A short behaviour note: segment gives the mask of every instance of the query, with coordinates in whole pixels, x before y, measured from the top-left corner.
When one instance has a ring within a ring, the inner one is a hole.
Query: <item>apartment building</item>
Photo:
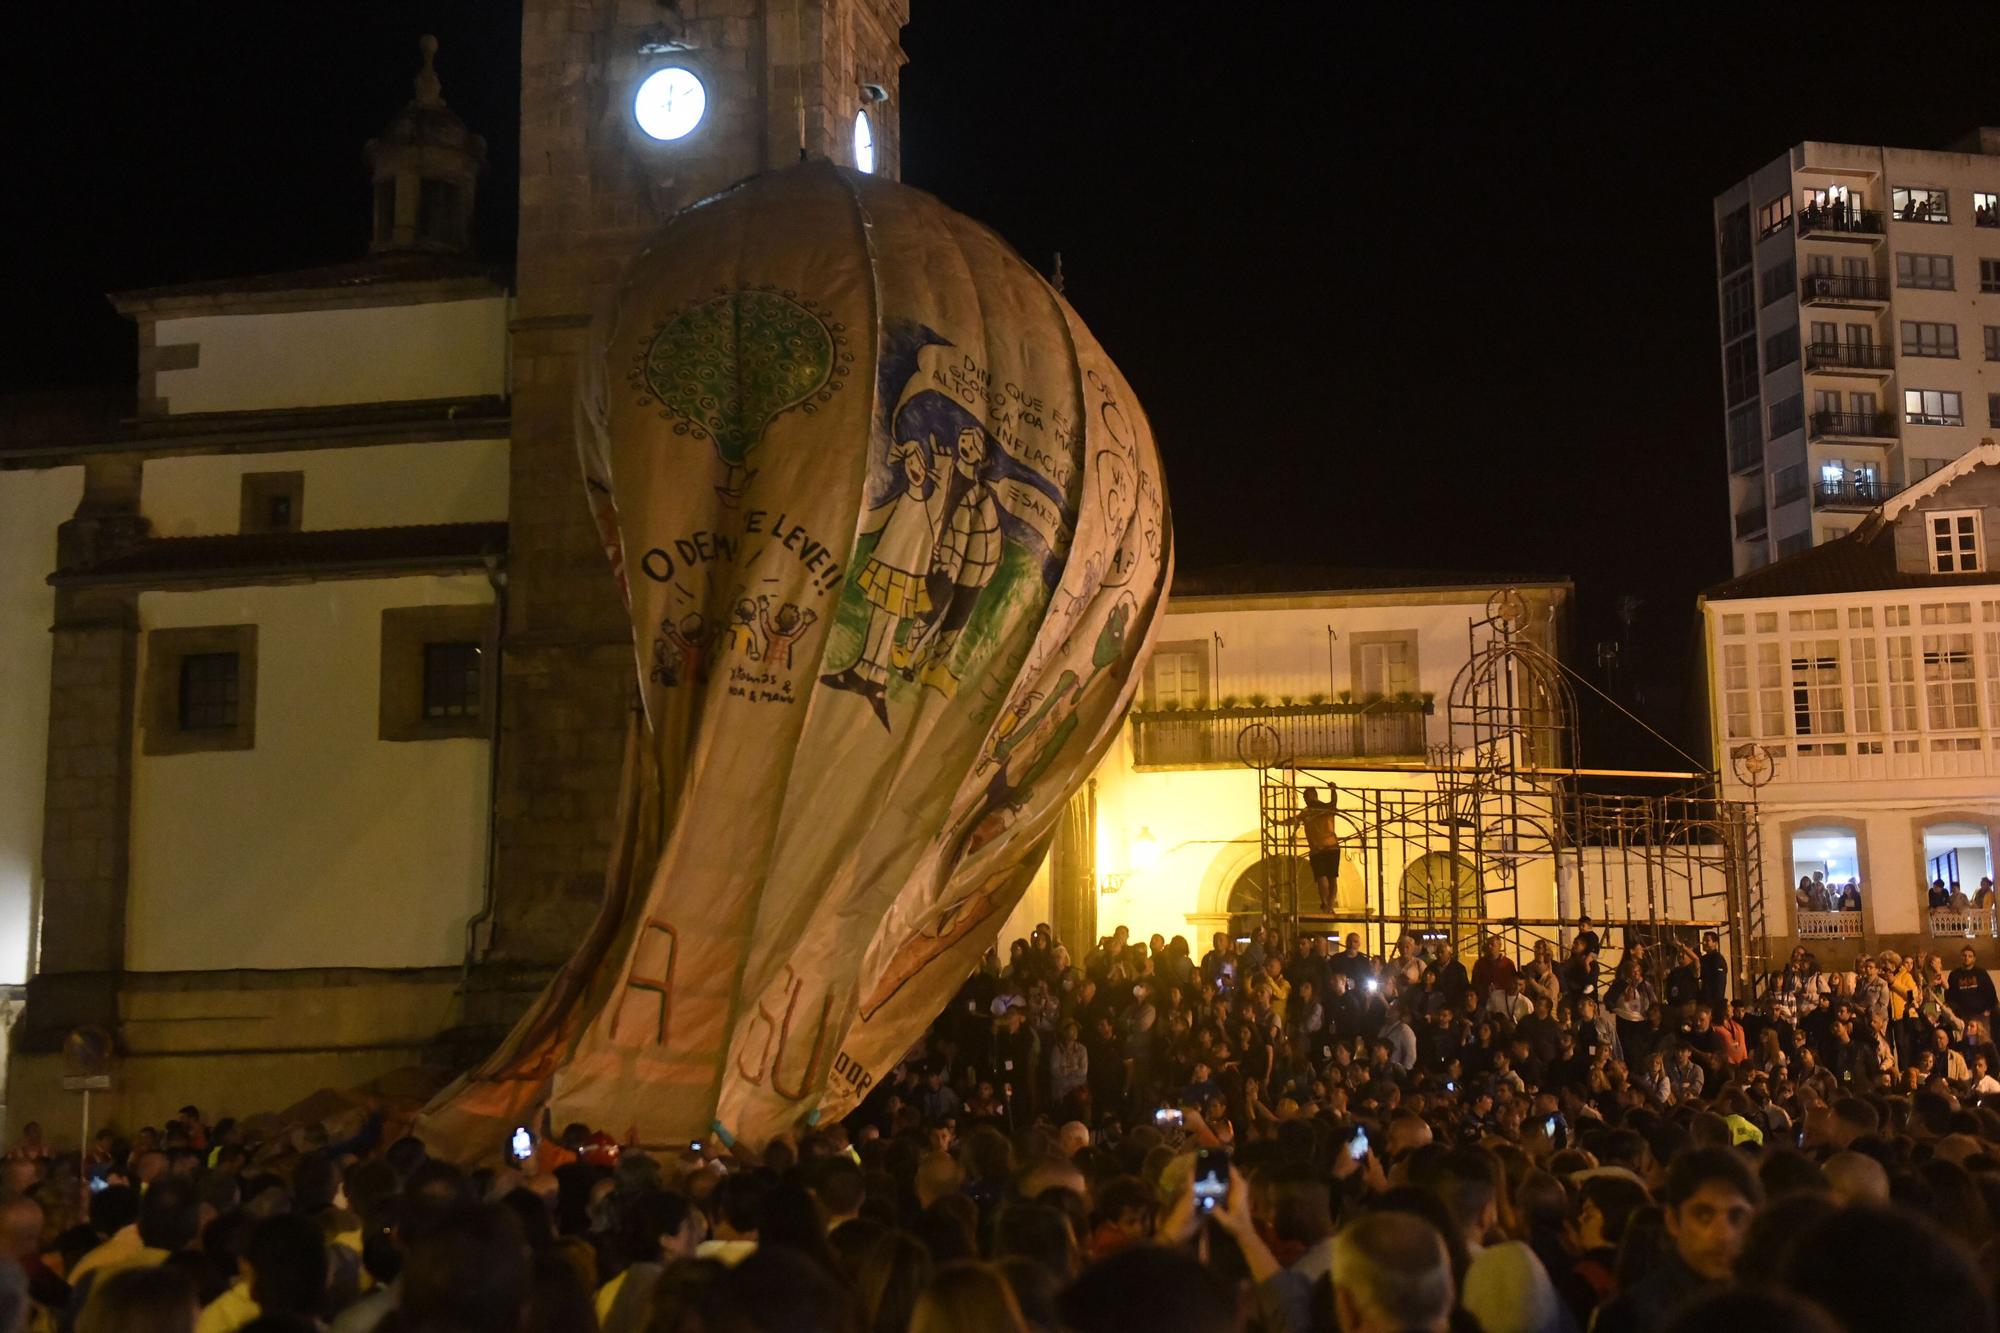
[[[1729,505],[1735,572],[1740,574],[1847,534],[1876,505],[1963,455],[2000,417],[2000,128],[1985,126],[1943,152],[1805,141],[1714,198],[1714,214]]]
[[[1712,740],[1726,798],[1756,801],[1765,890],[1763,921],[1774,959],[1804,941],[1827,962],[1866,949],[1947,949],[1977,938],[1987,950],[1999,924],[1991,903],[1933,910],[1926,889],[1934,880],[1959,883],[1969,901],[1995,869],[1996,837],[2000,837],[2000,552],[2000,446],[1988,439],[1861,516],[1853,531],[1709,590],[1701,599]],[[1838,889],[1854,883],[1859,910],[1840,911],[1797,886],[1817,879]]]

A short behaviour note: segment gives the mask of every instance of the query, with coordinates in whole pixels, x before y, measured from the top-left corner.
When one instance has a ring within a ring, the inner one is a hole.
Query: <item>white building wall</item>
[[[1873,936],[1926,936],[1929,932],[1922,830],[1929,824],[1974,823],[1988,828],[1995,848],[2000,848],[2000,616],[2000,588],[1973,586],[1847,593],[1813,597],[1737,599],[1704,603],[1711,736],[1728,799],[1758,800],[1767,929],[1775,936],[1794,931],[1792,834],[1805,827],[1846,827],[1856,836],[1866,929]],[[1933,732],[1923,676],[1922,636],[1944,632],[1969,633],[1984,726],[1979,733]],[[1844,731],[1799,736],[1790,671],[1795,640],[1838,639]],[[1889,635],[1912,636],[1916,672],[1914,729],[1893,729],[1885,643]],[[1755,695],[1755,645],[1779,644],[1782,729],[1767,728]],[[1725,653],[1731,645],[1747,646],[1753,663],[1749,725],[1732,728]],[[1872,642],[1882,727],[1857,731],[1858,642]],[[1772,777],[1754,792],[1734,771],[1729,752],[1746,743],[1778,750]],[[1833,611],[1839,629],[1791,629],[1792,614]],[[1963,604],[1963,622],[1925,624],[1923,607]],[[1901,609],[1906,624],[1890,625],[1890,609]],[[1815,753],[1833,746],[1844,752]]]
[[[24,984],[31,967],[31,934],[39,894],[48,732],[51,659],[50,628],[54,618],[54,591],[45,581],[56,560],[56,527],[72,515],[84,489],[82,467],[0,472],[0,985]]]
[[[380,612],[392,607],[489,603],[493,596],[483,575],[340,581],[141,595],[141,629],[246,624],[258,625],[255,749],[160,756],[135,756],[127,932],[128,966],[137,971],[336,966],[403,967],[457,964],[463,957],[465,923],[482,903],[487,827],[489,743],[483,739],[378,741]]]
[[[252,454],[219,454],[149,459],[144,464],[142,508],[156,535],[170,537],[229,534],[240,531],[242,475],[259,472],[303,472],[302,526],[307,531],[507,519],[509,443],[507,439],[450,441]]]
[[[194,368],[158,371],[155,388],[173,414],[307,407],[505,394],[507,390],[509,299],[498,296],[467,300],[264,314],[207,315],[160,319],[155,326],[155,346],[199,345]]]

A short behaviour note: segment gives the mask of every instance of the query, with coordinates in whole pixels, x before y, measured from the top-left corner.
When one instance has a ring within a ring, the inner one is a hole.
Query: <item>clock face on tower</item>
[[[866,174],[873,174],[876,168],[876,155],[871,123],[866,110],[857,111],[853,129],[854,164],[858,170]]]
[[[633,114],[640,129],[651,138],[664,142],[681,139],[696,129],[705,113],[706,95],[704,85],[693,72],[683,67],[671,66],[654,71],[641,82],[634,97]]]

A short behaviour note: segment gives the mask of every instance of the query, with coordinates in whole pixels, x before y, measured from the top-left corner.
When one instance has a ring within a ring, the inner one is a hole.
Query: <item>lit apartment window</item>
[[[1898,253],[1896,257],[1898,286],[1904,288],[1943,290],[1954,290],[1952,257],[1947,255],[1909,253]]]
[[[1784,228],[1789,222],[1792,216],[1792,202],[1789,195],[1783,195],[1759,209],[1759,237],[1767,237]]]
[[[2000,293],[2000,259],[1981,259],[1979,263],[1980,267],[1980,291],[1987,294]]]
[[[1980,516],[1976,511],[1955,511],[1928,514],[1931,571],[1944,574],[1974,572],[1983,568]]]
[[[1906,389],[1904,393],[1906,421],[1911,424],[1946,426],[1964,426],[1961,394],[1955,391]]]
[[[1949,223],[1948,191],[1923,187],[1899,187],[1892,190],[1892,208],[1896,220],[1910,222]]]
[[[1938,322],[1902,321],[1901,328],[1903,354],[1907,356],[1956,358],[1958,354],[1955,324]]]
[[[2000,195],[1988,193],[1975,192],[1973,196],[1975,208],[1974,213],[1974,222],[1977,227],[2000,227]]]

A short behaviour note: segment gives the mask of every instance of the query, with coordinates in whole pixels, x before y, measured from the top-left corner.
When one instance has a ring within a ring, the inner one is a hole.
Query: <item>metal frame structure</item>
[[[1764,975],[1761,874],[1754,806],[1719,798],[1715,772],[1611,771],[1580,767],[1574,674],[1527,633],[1528,603],[1511,588],[1492,597],[1484,618],[1468,622],[1470,657],[1455,679],[1447,703],[1447,739],[1416,772],[1432,780],[1418,787],[1358,784],[1354,768],[1302,767],[1278,752],[1277,733],[1254,725],[1243,732],[1238,755],[1259,774],[1263,917],[1289,942],[1296,934],[1359,928],[1372,952],[1385,950],[1404,934],[1451,937],[1462,948],[1480,935],[1498,934],[1519,959],[1547,939],[1560,961],[1566,931],[1587,911],[1612,954],[1633,943],[1695,942],[1704,929],[1722,933],[1741,995]],[[1343,854],[1362,867],[1366,902],[1322,911],[1306,865],[1304,792],[1314,787],[1331,803]],[[1524,884],[1537,880],[1553,891],[1554,916],[1524,912]],[[1673,951],[1648,948],[1656,961]]]

